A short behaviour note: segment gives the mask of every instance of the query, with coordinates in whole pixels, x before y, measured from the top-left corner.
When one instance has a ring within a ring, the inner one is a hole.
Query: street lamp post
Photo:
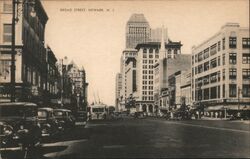
[[[15,48],[15,27],[16,17],[15,13],[16,9],[16,0],[12,0],[12,31],[11,48],[11,84],[10,88],[11,86],[10,92],[11,90],[11,102],[14,102],[15,100],[15,57],[16,53]]]
[[[62,72],[61,83],[61,90],[60,97],[61,95],[60,99],[61,103],[61,107],[63,107],[63,99],[64,87],[63,89],[64,85],[63,82],[64,84],[64,76],[63,63],[63,59],[61,59],[61,72],[62,70],[61,74]]]

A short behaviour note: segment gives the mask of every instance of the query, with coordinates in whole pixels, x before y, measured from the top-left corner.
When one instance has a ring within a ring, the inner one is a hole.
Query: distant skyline
[[[186,1],[182,0],[156,1],[89,1],[41,0],[49,18],[46,28],[45,41],[51,48],[54,52],[57,58],[68,57],[69,61],[73,60],[81,69],[82,65],[86,71],[87,81],[89,84],[88,101],[91,103],[98,92],[101,101],[110,105],[115,105],[115,77],[120,69],[120,57],[125,47],[125,34],[126,24],[130,17],[134,13],[143,13],[151,28],[161,27],[163,25],[168,28],[168,34],[171,40],[175,41],[179,41],[183,44],[182,51],[183,54],[190,54],[193,45],[198,45],[208,38],[212,36],[220,30],[221,26],[228,22],[236,22],[245,27],[249,27],[249,0],[199,0],[190,0]]]

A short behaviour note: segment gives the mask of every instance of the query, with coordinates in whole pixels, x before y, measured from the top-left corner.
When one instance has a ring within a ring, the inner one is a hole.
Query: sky
[[[179,41],[183,44],[182,49],[182,54],[191,54],[191,50],[192,46],[197,45],[204,41],[218,32],[223,25],[228,22],[237,22],[243,27],[249,27],[249,0],[178,0],[154,1],[148,0],[144,1],[140,0],[109,1],[95,0],[97,1],[75,0],[41,0],[49,18],[45,30],[45,43],[49,45],[55,54],[57,58],[68,57],[69,61],[73,60],[79,67],[83,66],[86,72],[87,82],[89,83],[88,92],[88,102],[91,103],[99,95],[100,100],[104,103],[110,105],[115,105],[115,76],[120,70],[120,59],[122,52],[125,48],[125,29],[127,21],[133,13],[143,13],[149,23],[151,28],[161,27],[163,25],[168,28],[168,35],[171,40],[175,41]]]

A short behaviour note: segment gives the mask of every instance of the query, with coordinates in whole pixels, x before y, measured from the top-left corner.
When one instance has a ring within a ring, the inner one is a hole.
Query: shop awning
[[[244,105],[237,106],[239,105],[228,105],[224,106],[212,106],[205,108],[206,111],[219,110],[226,110],[224,109],[231,110],[250,110],[250,105],[242,106]]]

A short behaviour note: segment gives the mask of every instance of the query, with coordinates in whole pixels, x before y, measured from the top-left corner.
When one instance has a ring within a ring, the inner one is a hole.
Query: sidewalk
[[[217,118],[207,117],[203,117],[199,120],[222,120],[229,121],[231,119],[227,118]]]
[[[207,117],[203,117],[200,119],[197,120],[206,120],[221,121],[228,121],[237,123],[238,122],[239,123],[250,124],[250,120],[231,120],[228,118],[215,118]]]

